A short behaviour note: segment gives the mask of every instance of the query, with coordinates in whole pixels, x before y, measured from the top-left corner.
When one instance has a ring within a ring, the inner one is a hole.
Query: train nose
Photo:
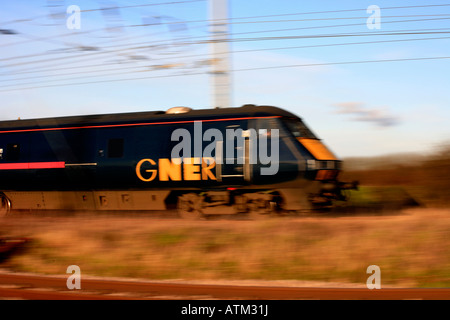
[[[336,157],[321,141],[317,139],[307,138],[297,138],[300,143],[308,150],[315,159],[316,160],[307,160],[307,164],[308,170],[311,170],[315,172],[314,180],[325,181],[336,180],[339,173],[340,167],[340,161]]]
[[[313,155],[316,160],[323,160],[336,161],[338,160],[334,154],[323,144],[320,140],[312,138],[297,138],[300,143]]]

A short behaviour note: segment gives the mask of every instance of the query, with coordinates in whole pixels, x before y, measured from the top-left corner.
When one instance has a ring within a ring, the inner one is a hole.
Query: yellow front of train
[[[319,139],[316,136],[299,118],[295,119],[285,119],[284,122],[288,129],[298,142],[302,150],[307,154],[306,159],[305,177],[309,180],[316,181],[320,186],[317,192],[310,194],[310,200],[315,206],[324,207],[331,206],[333,200],[345,201],[347,198],[344,194],[344,190],[352,189],[356,190],[358,185],[358,181],[350,182],[342,182],[337,179],[341,170],[342,161]]]

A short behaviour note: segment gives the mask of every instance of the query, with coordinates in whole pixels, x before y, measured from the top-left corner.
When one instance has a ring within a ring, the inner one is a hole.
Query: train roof
[[[245,105],[241,107],[208,109],[193,110],[188,108],[180,107],[185,112],[177,113],[171,113],[164,111],[134,112],[130,113],[101,114],[91,115],[71,116],[50,118],[26,119],[0,121],[0,130],[32,128],[60,127],[69,126],[77,126],[107,124],[134,123],[145,121],[176,121],[203,120],[224,118],[259,117],[278,116],[282,117],[297,118],[297,116],[287,111],[277,107],[269,106]]]

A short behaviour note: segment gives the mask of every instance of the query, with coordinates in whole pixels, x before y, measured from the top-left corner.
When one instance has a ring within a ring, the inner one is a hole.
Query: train
[[[272,106],[245,105],[241,107],[194,110],[188,107],[174,107],[164,111],[136,112],[0,121],[0,211],[3,216],[16,211],[40,212],[45,211],[96,211],[114,212],[175,211],[182,218],[198,218],[221,214],[249,215],[255,217],[330,208],[337,201],[346,201],[345,190],[358,188],[355,182],[342,182],[337,180],[343,163],[306,125],[301,118],[286,110]]]

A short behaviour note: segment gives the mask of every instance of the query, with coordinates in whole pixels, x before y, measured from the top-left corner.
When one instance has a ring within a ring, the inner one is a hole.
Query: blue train
[[[285,110],[270,106],[245,105],[238,108],[195,110],[185,107],[177,107],[164,111],[93,115],[7,121],[0,122],[0,194],[1,212],[5,214],[12,210],[80,210],[123,211],[176,210],[181,217],[199,217],[217,214],[246,214],[259,216],[268,214],[330,207],[335,200],[345,200],[342,190],[356,187],[354,183],[338,182],[341,162],[307,127],[300,118]]]

